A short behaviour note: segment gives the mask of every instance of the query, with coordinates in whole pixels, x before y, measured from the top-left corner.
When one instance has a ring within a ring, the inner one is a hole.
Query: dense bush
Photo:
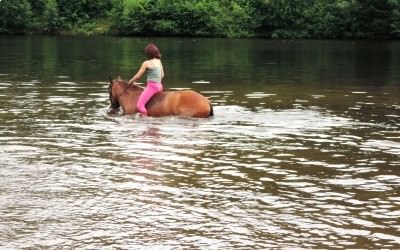
[[[30,31],[34,32],[51,33],[56,33],[61,23],[58,17],[58,4],[56,0],[46,0],[42,1],[34,0],[28,0],[31,8],[32,14],[31,18],[29,21]]]
[[[29,31],[30,27],[30,21],[33,15],[30,4],[27,0],[2,0],[0,3],[0,31],[4,32],[17,33],[23,33]]]
[[[400,38],[400,0],[390,0],[388,1],[391,8],[390,19],[390,32],[393,37],[395,37]]]
[[[400,38],[400,0],[106,0],[100,1],[78,0],[0,0],[0,33],[48,33],[52,34],[61,32],[80,33],[103,33],[107,32],[117,35],[195,36],[250,37],[256,36],[274,38]]]
[[[258,31],[262,35],[277,38],[382,38],[395,37],[399,35],[395,30],[400,28],[398,22],[400,0],[394,0],[307,0],[301,1],[281,0],[265,0],[260,5],[262,21]]]
[[[207,8],[207,6],[199,4],[193,6],[188,4],[187,1],[180,1],[166,0],[160,1],[120,0],[117,5],[113,14],[113,24],[111,28],[114,33],[126,35],[156,35],[160,34],[167,35],[201,35],[202,32],[209,33],[213,30],[207,30],[207,26],[209,22],[209,14],[212,10]]]

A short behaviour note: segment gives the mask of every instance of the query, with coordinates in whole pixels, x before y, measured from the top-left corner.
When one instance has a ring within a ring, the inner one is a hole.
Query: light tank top
[[[147,68],[147,79],[148,83],[150,81],[154,82],[161,83],[162,77],[161,79],[162,66],[161,61],[152,59],[151,62],[153,67]]]

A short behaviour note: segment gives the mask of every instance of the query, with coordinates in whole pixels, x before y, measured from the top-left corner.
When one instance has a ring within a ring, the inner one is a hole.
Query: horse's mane
[[[143,90],[144,88],[135,84],[131,84],[129,85],[127,81],[120,79],[116,79],[114,83],[115,84],[119,84],[123,85],[124,88],[126,88],[126,90]]]

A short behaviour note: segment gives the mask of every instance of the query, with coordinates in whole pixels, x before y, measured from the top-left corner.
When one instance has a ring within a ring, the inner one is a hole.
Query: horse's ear
[[[119,75],[117,79],[118,81],[122,81],[122,79]]]
[[[108,79],[111,85],[112,83],[113,85],[113,81],[110,75],[108,78]]]

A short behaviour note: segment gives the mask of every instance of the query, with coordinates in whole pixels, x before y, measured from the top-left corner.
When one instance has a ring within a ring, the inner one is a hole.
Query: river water
[[[185,249],[346,248],[400,248],[400,41],[289,41],[217,39],[77,37],[1,36],[0,44],[0,247],[10,249],[30,248]],[[172,89],[190,88],[200,91],[214,103],[215,116],[209,119],[157,118],[133,116],[108,116],[107,76],[131,78],[144,58],[142,49],[151,40],[161,48],[166,73],[165,88]]]

